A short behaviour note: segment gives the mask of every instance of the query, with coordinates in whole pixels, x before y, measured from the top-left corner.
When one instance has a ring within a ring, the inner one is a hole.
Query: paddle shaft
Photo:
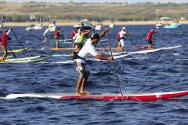
[[[117,82],[121,96],[122,96],[122,100],[123,99],[123,95],[121,87],[117,73],[116,66],[115,67],[115,62],[113,60],[113,66],[117,80]],[[108,39],[110,40],[108,40],[110,48],[110,54],[113,58],[111,47],[111,43],[110,38],[109,31],[107,32],[108,34]]]
[[[155,39],[153,40],[153,44],[155,47],[155,43],[157,39],[157,31],[156,29],[155,35]]]
[[[16,39],[22,47],[24,51],[27,55],[31,57],[30,53],[29,55],[25,48],[21,42],[18,38],[13,29],[11,29],[16,38]]]
[[[16,56],[14,52],[12,52],[12,50],[7,41],[7,45],[10,51],[14,58],[16,58]]]
[[[107,50],[101,40],[100,42],[102,46],[106,52],[109,57],[111,55],[107,52],[109,51]]]

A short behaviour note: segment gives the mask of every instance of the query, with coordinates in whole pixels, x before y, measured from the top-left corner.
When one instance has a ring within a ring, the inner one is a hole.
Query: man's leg
[[[6,60],[7,54],[7,48],[6,47],[2,47],[3,51],[3,53],[4,53],[2,58],[1,61],[2,61]]]
[[[81,95],[80,90],[80,88],[82,84],[84,78],[82,77],[83,78],[79,78],[77,82],[77,85],[75,95]]]
[[[121,52],[125,51],[124,48],[124,39],[122,39],[120,40],[121,46]]]
[[[85,88],[86,82],[87,84],[88,77],[87,77],[83,79],[80,89],[80,93],[84,95],[89,95],[90,94]]]

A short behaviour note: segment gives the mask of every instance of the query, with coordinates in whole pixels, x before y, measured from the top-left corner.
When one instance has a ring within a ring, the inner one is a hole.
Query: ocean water
[[[104,101],[82,100],[61,100],[45,98],[26,98],[6,99],[2,98],[9,94],[18,93],[75,93],[76,82],[78,78],[77,73],[73,64],[67,64],[55,63],[58,62],[63,62],[67,60],[71,60],[71,57],[53,57],[43,62],[16,64],[6,63],[8,64],[0,64],[0,125],[59,125],[65,124],[78,125],[101,125],[105,124],[116,125],[188,125],[188,96],[181,97],[171,100],[163,100],[146,102],[132,101]],[[115,60],[116,70],[118,72],[114,72],[113,64],[110,62],[92,62],[93,65],[89,67],[91,73],[87,85],[87,89],[92,93],[119,93],[119,90],[115,73],[117,73],[120,85],[123,92],[138,93],[163,92],[170,91],[188,90],[188,60],[187,56],[188,50],[188,25],[183,25],[177,29],[158,29],[158,32],[155,36],[155,46],[156,48],[180,45],[182,46],[175,49],[159,51],[158,52],[143,54],[133,54],[120,59]],[[52,34],[48,42],[44,44],[42,35],[44,30],[26,32],[24,27],[13,27],[14,31],[24,47],[30,48],[26,53],[17,53],[17,56],[24,57],[28,56],[28,54],[34,56],[39,55],[70,54],[70,51],[51,51],[47,49],[55,46]],[[137,50],[136,46],[143,46],[148,44],[145,40],[147,34],[150,29],[154,28],[154,25],[138,25],[133,26],[127,26],[128,32],[132,33],[133,35],[132,39],[127,39],[125,43],[126,47],[126,51],[135,51]],[[115,47],[117,43],[116,39],[116,35],[122,26],[116,26],[110,30],[110,38],[112,46]],[[20,43],[15,38],[14,34],[11,33],[12,40],[9,44],[12,49],[16,49],[21,48]],[[72,30],[72,26],[62,26],[66,38],[70,38],[70,34]],[[65,43],[61,43],[61,47],[71,47],[71,44]],[[105,47],[110,45],[106,42],[104,42]],[[101,48],[101,43],[96,46]],[[107,35],[104,39],[108,39]]]

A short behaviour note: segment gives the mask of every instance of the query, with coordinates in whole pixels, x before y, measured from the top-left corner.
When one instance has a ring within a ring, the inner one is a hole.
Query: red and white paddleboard
[[[142,49],[148,49],[148,46],[135,46],[135,48]]]
[[[128,94],[126,93],[122,95],[124,96],[120,95],[94,95],[78,96],[73,96],[69,95],[71,96],[65,95],[67,96],[63,96],[60,98],[64,100],[67,99],[77,99],[81,100],[85,99],[98,100],[103,100],[107,101],[114,100],[124,100],[141,101],[152,101],[166,99],[178,97],[188,95],[188,91],[179,91],[175,92],[162,92],[156,93],[140,94]]]
[[[173,98],[184,96],[188,95],[188,90],[186,91],[181,91],[171,92],[167,92],[149,93],[130,93],[124,93],[123,96],[115,94],[104,94],[92,95],[80,96],[76,96],[72,94],[61,94],[63,93],[55,94],[39,94],[35,93],[27,94],[12,94],[8,95],[3,99],[7,99],[24,98],[28,97],[31,98],[51,98],[64,100],[68,100],[72,99],[77,100],[101,100],[105,101],[122,100],[140,101],[152,101],[168,99]]]

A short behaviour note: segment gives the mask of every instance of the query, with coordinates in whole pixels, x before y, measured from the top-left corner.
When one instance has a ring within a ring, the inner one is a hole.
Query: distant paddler
[[[60,34],[63,30],[62,31],[59,27],[55,32],[54,37],[55,43],[56,41],[56,48],[59,48],[59,42]],[[64,34],[62,35],[63,37],[64,40]]]
[[[73,41],[74,36],[77,34],[79,28],[75,27],[74,27],[73,31],[71,33],[71,38]]]
[[[7,44],[8,40],[12,40],[11,39],[8,35],[10,33],[11,29],[11,28],[8,30],[4,30],[6,31],[2,34],[1,39],[1,45],[3,53],[3,57],[1,59],[0,57],[0,62],[5,61],[8,54],[7,49],[8,42]]]
[[[79,37],[79,32],[78,34],[79,28],[75,27],[74,27],[73,31],[71,33],[71,38],[73,42],[72,47],[73,49],[74,47],[74,42],[77,37],[78,35]]]
[[[75,38],[76,37],[74,41],[74,46],[76,52],[77,50],[77,52],[81,49],[88,38],[89,35],[91,31],[95,30],[92,28],[89,30],[85,30],[81,27],[79,30],[79,33],[78,31],[79,34],[76,34]]]
[[[125,47],[124,49],[125,46],[125,43],[126,37],[130,37],[133,35],[128,32],[127,31],[126,27],[125,26],[123,27],[122,28],[118,33],[116,37],[118,42],[118,44],[117,48],[121,50],[121,52],[125,51]]]
[[[44,38],[44,42],[47,42],[48,40],[48,33],[50,30],[50,28],[47,28],[43,34]]]
[[[77,82],[77,85],[75,95],[78,96],[83,95],[87,95],[90,93],[85,89],[85,85],[87,81],[89,76],[90,76],[90,72],[88,71],[85,64],[89,62],[85,59],[87,55],[91,55],[98,59],[103,60],[107,60],[112,61],[114,60],[112,56],[106,56],[102,55],[97,52],[95,47],[94,45],[99,43],[100,38],[104,36],[108,30],[109,29],[105,29],[100,35],[97,33],[92,34],[90,38],[87,39],[85,43],[81,49],[77,54],[75,53],[73,60],[74,58],[74,60],[77,72],[78,72],[79,78]]]
[[[152,39],[153,35],[153,33],[154,35],[157,31],[153,29],[151,29],[148,33],[146,40],[148,43],[148,49],[153,49],[153,37]]]

